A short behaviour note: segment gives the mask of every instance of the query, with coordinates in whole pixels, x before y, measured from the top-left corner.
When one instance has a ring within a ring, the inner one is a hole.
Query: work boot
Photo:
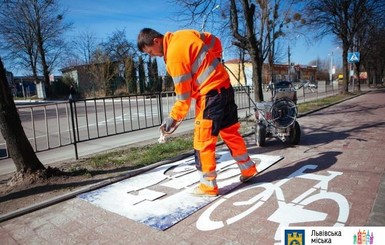
[[[202,190],[200,190],[202,189],[198,187],[200,186],[196,187],[195,187],[191,193],[192,194],[195,196],[199,196],[203,197],[207,196],[208,197],[213,197],[218,196],[218,192],[216,191],[206,192]]]
[[[241,175],[240,178],[240,182],[245,183],[249,182],[249,181],[255,177],[258,173],[259,172],[255,172],[253,175],[249,176],[245,176]]]

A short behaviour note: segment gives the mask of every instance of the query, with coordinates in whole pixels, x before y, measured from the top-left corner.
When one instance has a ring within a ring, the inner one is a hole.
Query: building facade
[[[298,82],[301,80],[309,80],[313,82],[317,80],[317,67],[302,65],[293,65],[289,66],[284,64],[274,64],[273,69],[270,69],[270,64],[264,64],[262,74],[263,84],[267,84],[271,81],[280,81],[285,80],[287,81]],[[224,62],[224,63],[229,72],[231,83],[235,86],[241,84],[245,86],[252,86],[252,65],[250,61],[245,61],[243,65],[245,69],[242,69],[242,65],[239,59],[235,59]]]

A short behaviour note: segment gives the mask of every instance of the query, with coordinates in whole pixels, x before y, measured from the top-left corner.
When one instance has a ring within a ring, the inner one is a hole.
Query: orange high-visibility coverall
[[[183,120],[188,113],[192,98],[196,99],[195,112],[196,114],[194,132],[194,143],[196,166],[200,175],[200,187],[204,192],[217,194],[215,149],[218,133],[230,150],[233,158],[236,160],[243,176],[252,176],[256,171],[255,165],[249,157],[245,143],[238,131],[240,127],[237,114],[237,107],[234,100],[234,92],[227,72],[221,62],[222,46],[219,39],[213,35],[207,32],[203,33],[193,30],[182,30],[172,33],[168,32],[164,35],[163,44],[164,58],[167,70],[174,82],[177,99],[169,116],[178,121]]]

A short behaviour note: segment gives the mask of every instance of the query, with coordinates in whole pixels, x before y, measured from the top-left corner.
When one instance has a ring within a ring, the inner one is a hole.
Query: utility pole
[[[290,48],[290,44],[288,44],[288,80],[291,81],[291,75],[290,77],[291,71],[291,63],[290,59],[291,55]]]
[[[329,73],[330,78],[330,82],[334,81],[333,80],[333,51],[331,52],[330,65],[330,75]]]
[[[334,63],[334,51],[338,50],[340,48],[339,46],[335,48],[331,51],[332,52],[327,55],[329,56],[330,54],[330,61],[329,74],[329,78],[330,82],[333,82],[333,74],[335,74],[335,67],[333,67]]]

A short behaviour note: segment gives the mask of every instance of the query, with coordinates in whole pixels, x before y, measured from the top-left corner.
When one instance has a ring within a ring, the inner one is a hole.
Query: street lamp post
[[[202,23],[201,30],[203,33],[207,20],[208,16],[215,10],[219,8],[220,6],[221,5],[216,5],[213,9],[209,10],[211,11],[209,12],[205,15]]]
[[[296,41],[296,39],[300,36],[299,34],[292,37],[289,37],[288,40],[288,80],[291,81],[292,81],[291,76],[292,70],[291,61],[291,57],[290,44],[293,40]]]
[[[331,52],[330,64],[330,68],[329,72],[330,82],[334,81],[333,80],[333,52]]]
[[[333,82],[333,74],[335,74],[335,68],[332,66],[336,65],[334,63],[334,51],[338,50],[340,48],[339,46],[337,47],[330,52],[332,53],[327,55],[330,55],[330,61],[329,74],[330,82]]]
[[[288,46],[288,80],[291,81],[291,62],[290,58],[291,56],[290,47],[290,43]]]

